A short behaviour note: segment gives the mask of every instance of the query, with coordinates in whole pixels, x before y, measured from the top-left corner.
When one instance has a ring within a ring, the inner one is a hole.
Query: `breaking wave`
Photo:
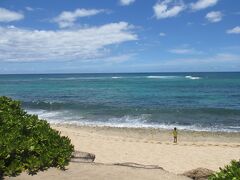
[[[154,79],[172,79],[181,78],[181,76],[147,76],[147,78]]]
[[[185,76],[186,79],[197,80],[202,78],[200,77],[189,76]]]
[[[39,118],[47,120],[50,124],[67,124],[83,126],[101,126],[125,128],[144,128],[167,129],[172,129],[176,127],[181,130],[200,131],[226,132],[240,132],[240,126],[224,125],[219,124],[205,125],[198,123],[181,123],[175,122],[171,123],[166,121],[160,122],[151,122],[151,114],[130,115],[126,115],[118,117],[106,117],[98,118],[94,117],[92,118],[82,115],[76,114],[72,112],[67,110],[61,111],[35,110],[30,109],[26,111],[31,114],[35,114],[39,116]]]

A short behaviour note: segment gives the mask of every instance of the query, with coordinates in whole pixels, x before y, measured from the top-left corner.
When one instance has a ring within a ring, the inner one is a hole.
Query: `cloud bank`
[[[0,27],[0,61],[29,62],[36,61],[61,60],[59,61],[72,60],[83,60],[96,58],[103,57],[106,52],[106,48],[111,45],[117,44],[129,41],[137,40],[137,35],[132,32],[132,26],[125,22],[120,22],[118,23],[112,23],[97,27],[93,27],[84,29],[70,30],[58,30],[54,31],[36,30],[31,30],[12,27]]]

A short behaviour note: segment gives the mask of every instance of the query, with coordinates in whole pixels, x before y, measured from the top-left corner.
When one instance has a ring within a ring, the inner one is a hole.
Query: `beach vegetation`
[[[209,180],[240,180],[240,161],[232,160],[230,164],[231,165],[227,165],[223,168],[220,168],[220,171],[216,173],[209,177]]]
[[[74,148],[69,138],[60,135],[60,132],[51,128],[49,123],[45,120],[40,120],[37,115],[33,115],[29,114],[21,108],[21,103],[10,98],[2,96],[0,99],[0,180],[2,176],[14,176],[18,175],[22,172],[25,171],[30,174],[34,174],[41,170],[45,170],[51,167],[56,167],[62,169],[69,163],[71,156],[74,150]]]

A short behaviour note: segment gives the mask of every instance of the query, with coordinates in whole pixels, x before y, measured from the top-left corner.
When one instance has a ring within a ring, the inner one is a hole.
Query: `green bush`
[[[240,161],[233,160],[232,162],[231,160],[231,164],[226,166],[222,169],[223,168],[220,168],[220,172],[218,172],[209,177],[209,180],[240,180]]]
[[[26,171],[30,174],[34,174],[40,170],[45,170],[50,167],[57,167],[63,169],[69,162],[74,148],[69,138],[68,137],[60,136],[60,132],[52,129],[48,123],[44,120],[39,120],[36,115],[30,115],[25,111],[21,108],[20,102],[11,99],[7,97],[0,97],[0,176],[14,176],[19,175],[22,171]]]

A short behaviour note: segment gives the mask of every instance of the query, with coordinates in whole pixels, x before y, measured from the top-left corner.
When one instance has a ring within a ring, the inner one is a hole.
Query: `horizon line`
[[[0,75],[55,75],[72,74],[142,74],[159,73],[240,73],[240,71],[168,71],[164,72],[73,72],[57,73],[59,72],[53,73],[22,73],[0,73]]]

